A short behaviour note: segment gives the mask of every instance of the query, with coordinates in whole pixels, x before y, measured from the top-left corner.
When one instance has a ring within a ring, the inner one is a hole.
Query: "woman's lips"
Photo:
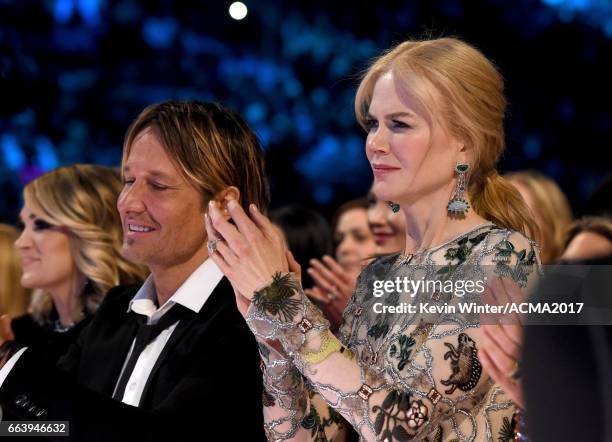
[[[21,259],[22,265],[23,267],[27,267],[39,261],[40,260],[36,258],[26,257],[28,258],[24,257]]]
[[[374,164],[372,167],[374,176],[380,176],[388,174],[393,172],[399,170],[399,168],[386,165],[378,165]]]
[[[394,236],[393,234],[387,233],[373,233],[374,239],[376,244],[379,245],[383,244]]]

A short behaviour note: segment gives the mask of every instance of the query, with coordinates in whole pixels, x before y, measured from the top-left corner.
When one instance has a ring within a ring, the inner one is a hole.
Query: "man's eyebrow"
[[[152,177],[159,178],[172,179],[172,177],[166,173],[162,171],[157,170],[153,170],[151,171],[147,171],[146,174]],[[131,172],[129,166],[125,166],[123,169],[123,174]]]

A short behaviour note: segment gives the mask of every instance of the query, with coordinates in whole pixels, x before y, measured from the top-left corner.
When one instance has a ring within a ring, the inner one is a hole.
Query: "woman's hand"
[[[307,271],[315,283],[315,286],[304,291],[305,294],[319,303],[325,315],[332,325],[332,329],[336,330],[342,322],[344,309],[354,290],[356,283],[356,279],[354,272],[350,272],[345,269],[330,256],[325,256],[320,260],[314,259],[310,261],[311,267]]]
[[[356,284],[356,280],[352,274],[346,270],[336,261],[330,256],[325,255],[322,260],[314,259],[310,260],[311,267],[307,269],[308,274],[312,277],[318,289],[317,295],[326,294],[327,300],[334,304],[344,307],[352,295]]]
[[[520,360],[522,353],[523,331],[522,318],[515,314],[508,315],[485,315],[481,317],[479,358],[484,368],[497,384],[501,386],[508,395],[519,407],[524,409],[524,400],[522,388],[520,381]],[[483,303],[491,305],[501,306],[507,303],[521,303],[524,297],[520,288],[513,282],[506,279],[492,278],[487,288],[483,294]]]
[[[209,210],[205,218],[205,222],[209,243],[209,255],[230,281],[235,291],[243,298],[249,301],[253,298],[254,292],[261,289],[270,283],[274,274],[288,272],[290,268],[283,239],[268,219],[253,204],[249,207],[250,218],[235,200],[228,201],[227,208],[235,226],[224,218],[216,202],[212,200],[209,204]],[[240,310],[249,305],[241,300],[238,304]]]

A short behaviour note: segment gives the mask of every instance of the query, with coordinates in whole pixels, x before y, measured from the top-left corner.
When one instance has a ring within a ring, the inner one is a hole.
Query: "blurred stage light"
[[[240,2],[235,2],[230,5],[229,9],[229,13],[232,18],[236,20],[241,20],[245,18],[248,12],[247,6],[244,3]]]

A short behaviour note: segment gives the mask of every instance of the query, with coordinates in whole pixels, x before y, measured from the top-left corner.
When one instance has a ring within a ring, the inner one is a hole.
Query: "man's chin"
[[[139,250],[139,247],[132,245],[124,243],[122,249],[121,253],[124,258],[134,263],[138,264],[142,264],[146,265],[147,258],[148,254],[143,250]]]

